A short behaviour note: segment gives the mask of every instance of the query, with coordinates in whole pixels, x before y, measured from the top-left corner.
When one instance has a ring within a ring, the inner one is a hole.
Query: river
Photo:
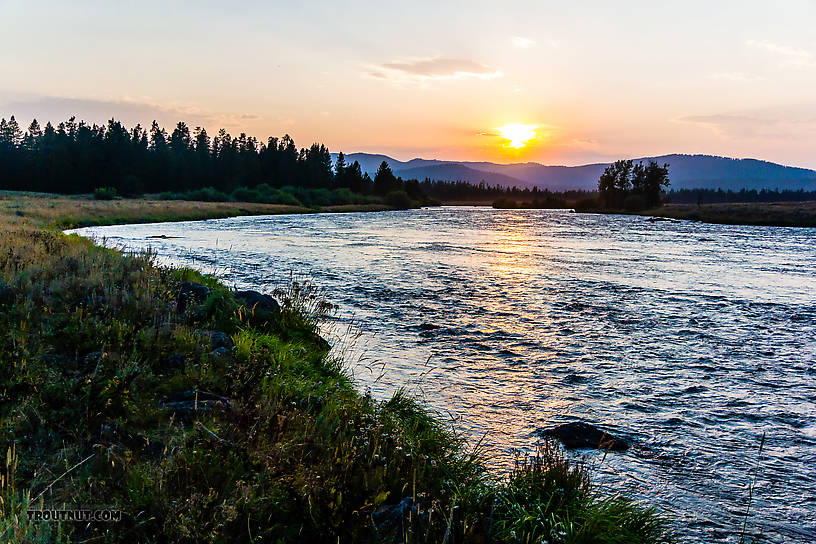
[[[592,466],[601,488],[625,492],[668,513],[686,542],[738,542],[754,470],[757,476],[747,531],[762,534],[770,542],[816,542],[816,229],[709,225],[691,222],[649,221],[642,217],[577,214],[559,210],[503,210],[444,207],[396,212],[265,216],[191,222],[85,228],[77,232],[132,251],[151,247],[165,263],[191,266],[217,275],[230,285],[269,291],[293,279],[314,282],[338,307],[330,332],[335,351],[344,355],[360,387],[384,398],[401,386],[418,395],[477,443],[480,439],[491,463],[502,469],[511,466],[516,454],[534,451],[537,430],[567,421],[589,421],[633,442],[627,452],[573,452]],[[759,457],[763,432],[767,440]]]

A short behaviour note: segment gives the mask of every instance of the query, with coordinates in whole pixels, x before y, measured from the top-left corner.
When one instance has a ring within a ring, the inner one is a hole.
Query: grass
[[[583,213],[629,214],[672,219],[698,221],[706,223],[740,225],[795,227],[816,227],[816,201],[797,202],[717,203],[697,205],[691,204],[675,204],[669,203],[659,208],[639,212],[619,210],[602,209],[591,207],[575,210]]]
[[[282,307],[273,320],[261,321],[216,279],[191,270],[157,267],[150,253],[130,255],[56,232],[51,226],[75,224],[101,209],[102,221],[123,216],[136,220],[179,210],[114,200],[121,206],[100,209],[98,202],[43,197],[41,202],[3,202],[0,220],[0,331],[0,453],[7,457],[0,467],[0,542],[293,542],[485,542],[654,543],[671,541],[660,516],[621,497],[604,495],[595,487],[584,466],[567,461],[556,448],[544,443],[535,458],[522,459],[507,477],[490,472],[465,439],[401,391],[384,403],[360,394],[344,370],[344,362],[325,348],[317,327],[331,307],[312,286],[295,284],[275,294]],[[116,523],[40,523],[27,520],[26,510],[80,504],[112,505],[124,513]],[[192,280],[209,288],[207,296],[177,311],[181,284]],[[211,330],[227,333],[234,347],[213,350]],[[178,404],[186,391],[193,400]]]
[[[723,203],[695,205],[689,204],[668,204],[659,209],[643,212],[642,215],[691,220],[719,224],[797,227],[816,227],[816,201],[807,201],[803,202],[742,203]]]
[[[102,225],[212,219],[246,215],[260,215],[329,212],[384,211],[394,208],[381,204],[361,204],[331,205],[314,208],[299,206],[245,202],[210,202],[175,200],[129,199],[99,200],[84,196],[64,196],[40,193],[27,193],[0,191],[0,213],[6,226],[22,228],[51,228],[64,229]]]

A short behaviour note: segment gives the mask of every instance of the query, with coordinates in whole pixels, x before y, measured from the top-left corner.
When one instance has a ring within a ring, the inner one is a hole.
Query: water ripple
[[[340,306],[334,329],[344,331],[352,320],[365,334],[347,353],[364,356],[352,370],[360,383],[382,397],[402,386],[424,394],[432,407],[454,418],[455,424],[487,443],[497,466],[508,466],[516,451],[532,451],[536,429],[567,421],[593,421],[633,441],[628,452],[586,457],[597,469],[603,486],[626,491],[671,513],[687,542],[737,542],[761,436],[767,435],[749,527],[770,542],[816,542],[816,273],[816,229],[722,226],[685,222],[649,222],[639,217],[590,215],[557,211],[444,208],[384,213],[255,217],[195,222],[81,229],[82,234],[106,238],[108,244],[138,249],[152,246],[167,263],[190,265],[217,274],[230,284],[269,290],[286,282],[292,273],[319,282]],[[159,233],[181,238],[150,239]]]

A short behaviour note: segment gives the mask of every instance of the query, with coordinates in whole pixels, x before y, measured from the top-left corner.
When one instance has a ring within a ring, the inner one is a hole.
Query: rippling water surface
[[[768,436],[760,462],[749,531],[762,532],[769,542],[816,542],[816,229],[724,226],[679,222],[650,222],[641,217],[586,215],[558,211],[441,208],[383,213],[254,217],[197,222],[89,228],[79,231],[131,249],[153,247],[164,261],[214,272],[230,284],[266,290],[285,283],[291,276],[312,279],[339,305],[335,344],[365,357],[352,368],[361,386],[382,397],[403,386],[425,395],[429,405],[456,418],[455,425],[484,442],[500,467],[510,465],[515,451],[534,448],[536,430],[566,421],[585,420],[609,429],[635,443],[626,453],[588,454],[603,486],[624,490],[669,512],[686,540],[737,542],[762,434]],[[350,334],[343,334],[352,319],[364,333],[349,349]]]

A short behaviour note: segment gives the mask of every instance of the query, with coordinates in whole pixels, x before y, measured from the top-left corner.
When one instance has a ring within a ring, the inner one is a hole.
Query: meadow
[[[669,203],[660,208],[641,213],[649,216],[698,221],[717,224],[793,227],[816,227],[816,201],[804,201],[800,202],[762,202],[740,203],[715,203],[698,205],[688,204],[677,204]]]

